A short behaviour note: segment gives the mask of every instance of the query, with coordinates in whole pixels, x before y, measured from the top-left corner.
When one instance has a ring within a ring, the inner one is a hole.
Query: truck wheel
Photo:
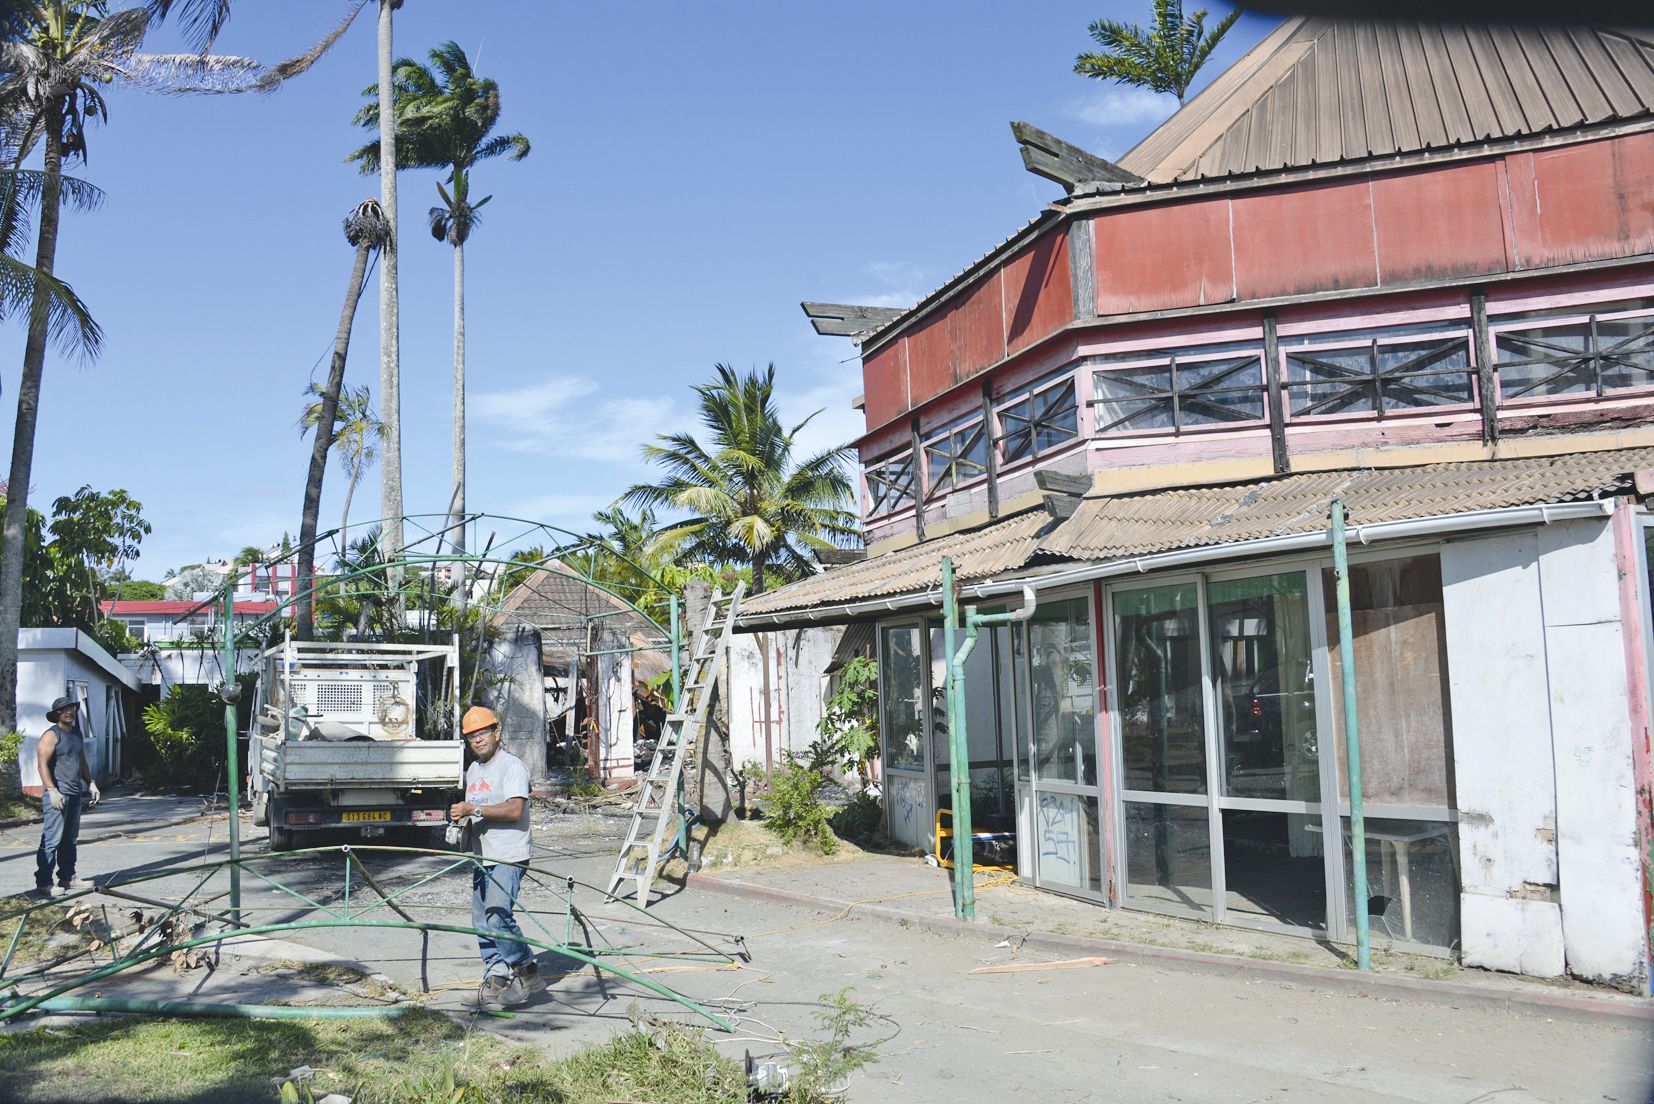
[[[293,850],[294,834],[292,830],[282,826],[285,816],[285,812],[278,803],[271,800],[266,809],[268,832],[269,850],[274,853]]]

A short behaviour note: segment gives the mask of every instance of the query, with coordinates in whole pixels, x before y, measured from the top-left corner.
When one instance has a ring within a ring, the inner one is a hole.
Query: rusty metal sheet
[[[1377,175],[1372,178],[1372,199],[1381,283],[1389,285],[1433,278],[1504,271],[1507,262],[1497,162],[1486,161],[1459,164],[1403,174]]]
[[[1098,314],[1106,315],[1228,302],[1236,296],[1230,239],[1229,197],[1220,196],[1170,204],[1120,208],[1103,212],[1096,218],[1095,276]]]
[[[899,417],[909,409],[906,370],[906,339],[902,338],[883,347],[874,353],[863,357],[862,366],[864,386],[864,414],[869,430],[882,426]]]
[[[953,385],[984,370],[1005,356],[1003,313],[999,270],[995,269],[939,312],[926,319],[908,335],[908,374],[911,405],[918,406],[950,389]]]
[[[1366,179],[1349,179],[1236,196],[1232,199],[1234,264],[1237,297],[1243,300],[1374,286],[1378,283],[1369,187]]]
[[[1303,17],[1288,20],[1118,161],[1121,167],[1155,183],[1203,179],[1400,154],[1654,115],[1654,33],[1652,29],[1515,25],[1469,25],[1431,21]]]
[[[1013,354],[1026,348],[1073,320],[1073,297],[1066,230],[1059,229],[1043,236],[1034,245],[1011,258],[1003,267],[1003,288],[1007,333],[1007,352]]]

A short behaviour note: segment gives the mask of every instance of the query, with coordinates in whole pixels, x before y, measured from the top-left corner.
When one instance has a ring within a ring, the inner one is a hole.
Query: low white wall
[[[1550,977],[1566,973],[1613,983],[1645,974],[1638,860],[1625,657],[1611,527],[1607,521],[1579,520],[1530,530],[1448,542],[1441,552],[1461,861],[1463,957],[1471,965]]]
[[[753,762],[779,767],[783,750],[801,753],[817,736],[826,696],[826,674],[844,630],[838,627],[825,626],[754,633],[732,633],[729,658],[728,713],[732,764],[738,768]],[[767,696],[764,667],[768,667]]]

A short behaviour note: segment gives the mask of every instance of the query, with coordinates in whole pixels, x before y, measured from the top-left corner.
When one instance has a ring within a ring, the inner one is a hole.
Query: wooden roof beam
[[[1066,142],[1025,122],[1013,121],[1010,125],[1020,148],[1025,167],[1031,172],[1061,184],[1070,195],[1082,190],[1089,192],[1117,190],[1124,186],[1146,184],[1145,180],[1113,163]]]
[[[860,305],[813,302],[806,301],[800,304],[818,334],[825,336],[845,336],[859,338],[880,329],[905,313],[904,309]]]

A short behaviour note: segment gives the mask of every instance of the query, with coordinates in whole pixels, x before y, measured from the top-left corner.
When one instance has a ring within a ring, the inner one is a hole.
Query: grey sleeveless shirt
[[[67,797],[82,794],[84,783],[81,774],[83,739],[78,720],[72,729],[65,729],[61,723],[53,725],[57,732],[57,743],[49,763],[55,788]]]

